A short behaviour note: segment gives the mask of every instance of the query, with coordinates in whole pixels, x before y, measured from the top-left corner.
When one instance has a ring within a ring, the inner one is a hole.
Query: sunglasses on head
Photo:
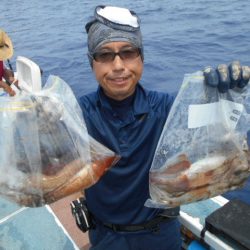
[[[117,52],[106,50],[101,50],[96,52],[92,54],[92,58],[97,62],[105,63],[112,62],[115,58],[117,55],[124,61],[129,61],[134,59],[138,57],[141,53],[141,52],[140,48],[130,47],[128,48],[124,48]]]
[[[110,6],[100,5],[95,8],[94,18],[87,23],[85,27],[85,28],[88,34],[91,25],[97,21],[115,29],[117,29],[125,31],[135,31],[140,29],[140,19],[135,12],[128,9],[118,7]]]

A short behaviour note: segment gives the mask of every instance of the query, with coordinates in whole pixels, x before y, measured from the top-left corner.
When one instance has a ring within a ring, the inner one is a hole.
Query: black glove
[[[248,66],[241,66],[239,61],[233,61],[228,67],[226,64],[222,64],[218,65],[216,69],[214,69],[211,67],[206,67],[204,71],[205,83],[210,86],[214,87],[218,87],[219,92],[222,93],[226,93],[229,89],[238,88],[244,88],[247,84],[250,78],[250,67]]]

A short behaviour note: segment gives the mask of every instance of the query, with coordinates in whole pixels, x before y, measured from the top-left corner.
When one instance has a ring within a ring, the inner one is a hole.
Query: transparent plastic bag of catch
[[[81,110],[71,89],[63,80],[55,76],[50,76],[44,87],[41,91],[34,93],[22,93],[15,97],[0,97],[0,145],[0,195],[23,206],[35,207],[48,204],[74,193],[89,187],[98,181],[101,177],[112,165],[118,159],[116,154],[93,139],[88,134]]]
[[[242,186],[250,174],[248,160],[248,149],[246,141],[247,132],[250,128],[250,89],[249,85],[242,90],[230,90],[225,95],[218,92],[217,88],[210,87],[204,84],[203,72],[197,72],[193,74],[186,74],[178,94],[166,122],[156,149],[149,176],[149,185],[151,198],[146,201],[146,206],[163,208],[174,207],[184,204],[209,198],[237,188]]]

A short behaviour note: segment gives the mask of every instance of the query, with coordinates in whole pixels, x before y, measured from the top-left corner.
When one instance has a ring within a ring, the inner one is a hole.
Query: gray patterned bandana
[[[107,6],[97,6],[95,10],[95,15],[94,19],[87,23],[85,27],[86,31],[88,34],[88,48],[89,58],[91,66],[93,60],[92,55],[103,45],[110,42],[118,42],[118,41],[131,43],[134,46],[141,49],[141,57],[143,61],[143,50],[142,37],[139,25],[140,21],[138,17],[134,12],[127,9],[117,7]]]

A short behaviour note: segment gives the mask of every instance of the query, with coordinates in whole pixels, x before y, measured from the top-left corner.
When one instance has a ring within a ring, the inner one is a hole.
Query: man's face
[[[93,70],[95,74],[97,80],[103,89],[106,95],[111,98],[117,100],[122,100],[134,93],[136,85],[141,77],[143,70],[143,64],[140,54],[137,58],[121,60],[120,56],[116,55],[113,61],[107,62],[99,62],[93,59]],[[97,51],[102,52],[118,52],[133,49],[133,47],[130,43],[126,42],[111,42],[104,45]]]

